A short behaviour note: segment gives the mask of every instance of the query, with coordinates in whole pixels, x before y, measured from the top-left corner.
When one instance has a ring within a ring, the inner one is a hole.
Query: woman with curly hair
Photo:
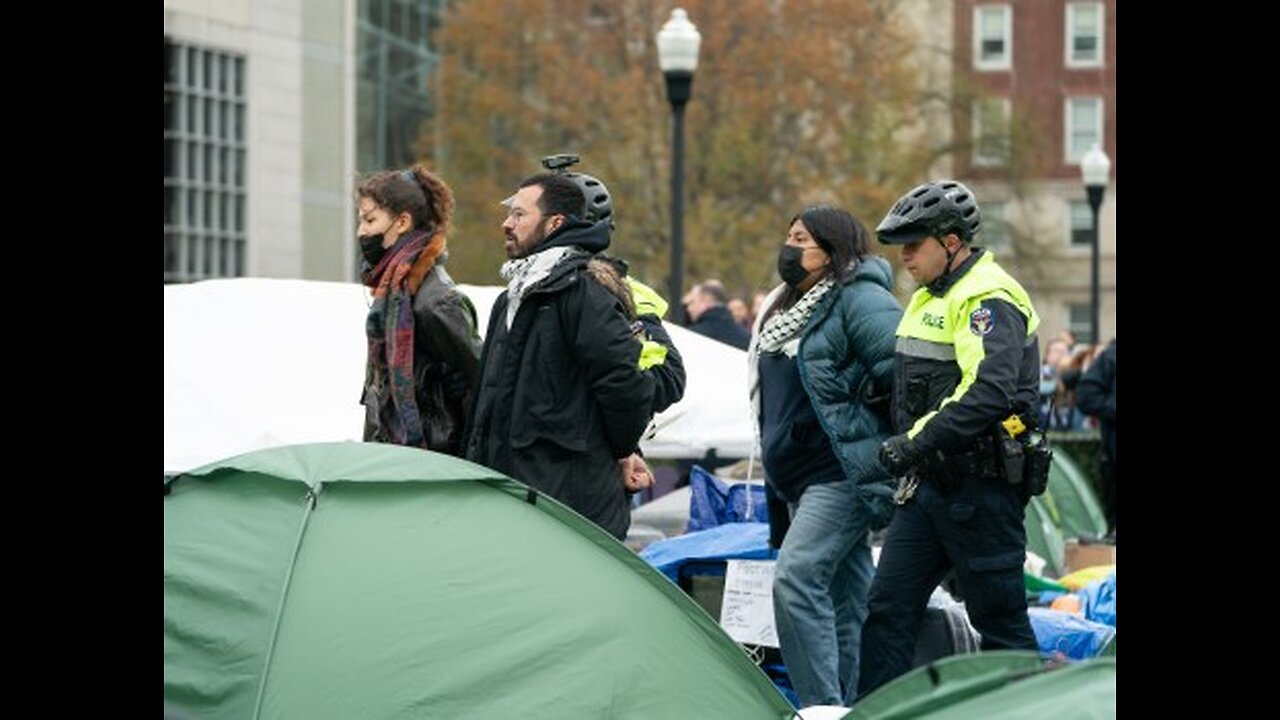
[[[468,298],[458,290],[443,267],[446,257],[446,233],[454,205],[452,191],[443,180],[419,165],[406,170],[377,172],[362,179],[355,188],[359,214],[358,237],[362,256],[361,279],[373,294],[366,325],[368,355],[362,403],[366,407],[364,440],[410,446],[458,455],[469,393],[474,383],[480,348],[475,311]]]

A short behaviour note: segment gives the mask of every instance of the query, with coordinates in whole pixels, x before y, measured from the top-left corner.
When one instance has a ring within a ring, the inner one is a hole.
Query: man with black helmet
[[[633,490],[631,477],[644,481],[633,454],[652,414],[658,375],[643,368],[645,346],[634,338],[624,281],[593,257],[609,246],[612,223],[611,201],[600,182],[585,188],[578,173],[545,173],[527,178],[506,202],[509,212],[502,226],[508,259],[501,271],[509,286],[494,303],[481,357],[477,394],[466,440],[466,458],[516,477],[534,489],[560,500],[618,538],[624,537],[630,524],[626,490]]]
[[[1024,435],[1039,389],[1038,317],[1024,288],[997,264],[991,252],[971,245],[982,221],[974,194],[960,182],[938,181],[923,184],[900,198],[876,230],[882,243],[903,245],[903,264],[919,285],[897,329],[896,362],[891,412],[895,434],[880,447],[880,462],[890,474],[903,478],[896,499],[900,506],[890,526],[869,595],[869,616],[863,628],[859,697],[910,670],[922,617],[931,592],[950,570],[955,572],[971,621],[982,637],[982,649],[1037,649],[1027,614],[1022,572],[1025,558],[1024,504],[1027,496],[1022,469],[1008,462],[1018,451],[1007,452],[1006,444]]]
[[[587,271],[618,297],[628,318],[632,321],[632,334],[641,344],[641,353],[638,363],[641,370],[652,377],[655,383],[652,410],[654,414],[662,412],[682,398],[686,379],[682,358],[662,323],[668,304],[655,290],[629,275],[629,264],[621,258],[600,252],[588,264]],[[612,195],[605,183],[590,174],[569,170],[581,159],[575,154],[558,154],[542,158],[543,166],[573,181],[584,195],[582,218],[591,223],[606,221],[611,232],[617,228]],[[637,452],[620,463],[623,484],[628,493],[634,493],[652,486],[654,477],[644,458]]]

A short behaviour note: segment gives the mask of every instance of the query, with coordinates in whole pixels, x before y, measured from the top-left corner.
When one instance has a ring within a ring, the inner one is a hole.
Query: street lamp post
[[[682,8],[676,8],[656,36],[659,64],[665,76],[667,95],[673,111],[673,151],[671,186],[671,256],[669,296],[674,308],[682,308],[680,301],[683,296],[683,215],[684,109],[691,96],[691,87],[698,60],[701,36]],[[682,310],[674,310],[675,320],[685,320]]]
[[[1092,213],[1091,266],[1091,281],[1090,290],[1092,343],[1097,344],[1101,342],[1099,317],[1100,313],[1099,287],[1100,283],[1100,210],[1109,181],[1111,160],[1095,143],[1080,161],[1081,172]]]

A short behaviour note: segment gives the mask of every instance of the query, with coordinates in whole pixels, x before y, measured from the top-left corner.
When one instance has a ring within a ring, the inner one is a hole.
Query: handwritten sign
[[[728,560],[727,565],[720,623],[722,627],[733,639],[742,644],[779,647],[774,620],[772,589],[776,561]]]

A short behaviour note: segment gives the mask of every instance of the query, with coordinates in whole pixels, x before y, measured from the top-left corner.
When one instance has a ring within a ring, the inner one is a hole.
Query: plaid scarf
[[[416,400],[414,376],[415,321],[412,306],[414,296],[446,247],[444,231],[429,235],[426,231],[411,231],[400,238],[377,265],[362,271],[362,282],[374,292],[366,324],[368,346],[366,386],[380,390],[389,385],[389,398],[395,409],[393,417],[382,416],[386,432],[395,444],[425,448],[425,436]]]
[[[834,279],[827,277],[813,286],[791,307],[770,316],[762,328],[758,345],[761,352],[774,353],[784,350],[789,357],[794,356],[799,343],[789,345],[789,341],[796,337],[805,326],[816,305],[834,285]]]

